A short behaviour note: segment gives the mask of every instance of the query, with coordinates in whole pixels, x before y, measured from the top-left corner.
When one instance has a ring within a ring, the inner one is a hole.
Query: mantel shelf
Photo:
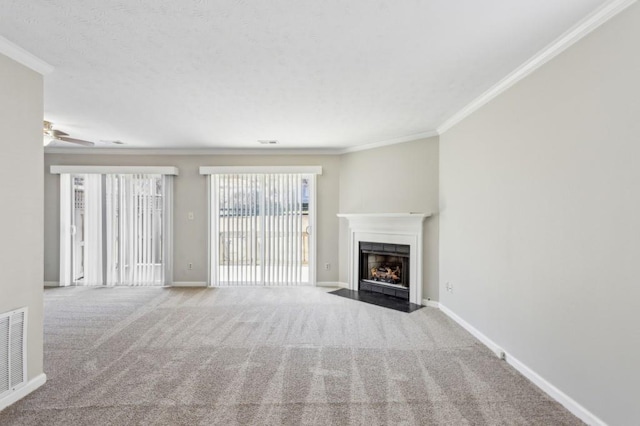
[[[338,213],[337,217],[349,219],[354,218],[411,218],[425,218],[429,217],[433,215],[432,213],[416,213],[410,212],[412,213],[368,213],[364,214],[352,213]]]

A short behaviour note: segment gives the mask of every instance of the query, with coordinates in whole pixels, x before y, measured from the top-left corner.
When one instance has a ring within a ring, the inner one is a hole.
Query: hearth
[[[361,290],[397,297],[405,300],[409,300],[410,289],[409,272],[410,246],[402,244],[392,244],[361,241],[359,245],[359,290]]]

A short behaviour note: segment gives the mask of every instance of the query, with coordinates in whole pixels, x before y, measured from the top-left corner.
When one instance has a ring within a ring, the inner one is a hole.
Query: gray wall
[[[435,215],[426,220],[424,230],[423,298],[438,300],[438,205],[439,154],[438,138],[434,137],[380,148],[346,154],[341,157],[340,190],[340,213],[405,213],[409,212],[432,213]],[[340,258],[344,260],[340,265],[340,280],[348,283],[348,222],[342,218],[340,225]]]
[[[635,425],[640,417],[638,399],[640,335],[637,318],[640,312],[640,53],[640,5],[634,5],[441,136],[441,206],[440,301],[445,305],[580,404],[610,425]],[[453,286],[453,293],[445,292],[447,281]]]
[[[174,282],[205,282],[207,278],[207,204],[206,177],[199,174],[199,166],[244,166],[267,165],[319,165],[323,167],[323,174],[317,178],[317,215],[318,255],[317,282],[336,282],[338,277],[338,203],[339,167],[340,161],[338,156],[282,156],[276,155],[254,156],[221,156],[183,155],[173,156],[120,155],[77,155],[46,154],[45,159],[45,281],[59,282],[59,176],[50,174],[49,165],[130,165],[147,166],[151,165],[178,166],[180,175],[175,178],[174,196]],[[188,220],[188,212],[194,212],[194,220]],[[324,263],[332,264],[330,270],[324,270]],[[188,269],[188,263],[193,263],[193,270]]]
[[[0,199],[2,203],[0,210],[0,236],[2,240],[0,247],[0,313],[28,306],[27,354],[28,358],[28,379],[32,379],[43,372],[43,301],[42,293],[43,263],[43,158],[42,135],[43,105],[43,83],[42,76],[0,54],[0,182]]]

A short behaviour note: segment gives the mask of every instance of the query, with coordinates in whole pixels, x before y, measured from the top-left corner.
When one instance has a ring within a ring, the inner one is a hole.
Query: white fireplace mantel
[[[422,298],[422,274],[423,244],[422,240],[424,219],[432,215],[421,213],[375,213],[371,214],[337,214],[338,217],[347,219],[349,223],[349,288],[358,292],[359,272],[358,264],[359,256],[359,242],[366,241],[393,244],[404,244],[410,246],[409,273],[410,289],[409,296],[412,303],[421,304]]]

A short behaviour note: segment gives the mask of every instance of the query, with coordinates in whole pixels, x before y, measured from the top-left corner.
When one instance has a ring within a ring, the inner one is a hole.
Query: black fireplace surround
[[[410,245],[378,243],[374,242],[360,242],[359,247],[359,291],[367,291],[400,298],[405,300],[409,300],[409,290],[410,286],[409,277],[409,265]]]

